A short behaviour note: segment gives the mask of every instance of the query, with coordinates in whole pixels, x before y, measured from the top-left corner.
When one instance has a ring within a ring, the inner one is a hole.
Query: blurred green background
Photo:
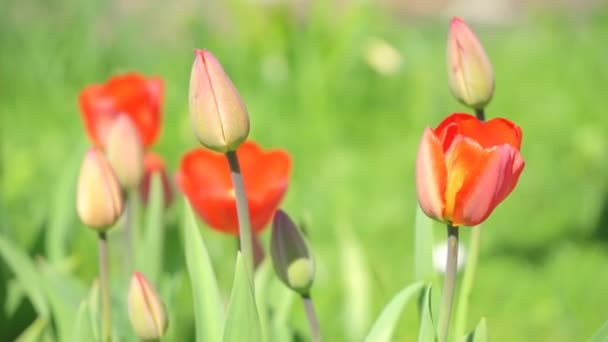
[[[157,1],[3,0],[0,6],[0,233],[33,256],[49,254],[43,239],[54,209],[72,204],[77,169],[88,142],[79,113],[77,95],[86,84],[103,82],[115,74],[132,71],[164,77],[166,88],[161,137],[154,147],[174,171],[183,152],[198,146],[189,126],[187,102],[188,84],[194,48],[208,48],[217,56],[241,92],[251,115],[251,137],[266,147],[284,147],[292,153],[294,168],[284,206],[293,216],[307,220],[309,236],[317,256],[318,271],[313,293],[318,309],[323,333],[328,341],[359,340],[387,301],[413,278],[413,233],[415,210],[414,165],[418,142],[425,126],[434,126],[450,112],[466,111],[449,93],[445,68],[445,45],[449,19],[453,15],[463,16],[478,34],[494,66],[497,92],[487,110],[488,117],[504,116],[518,123],[524,131],[522,153],[527,164],[517,188],[485,223],[479,268],[472,296],[470,328],[483,316],[487,317],[492,341],[584,341],[608,319],[608,117],[604,111],[608,104],[608,7],[598,3],[571,3],[572,7],[503,1],[481,6],[482,2],[304,1]],[[70,232],[65,254],[75,256],[74,272],[89,284],[96,272],[95,237],[78,223],[74,212],[67,220]],[[7,295],[12,272],[0,261],[0,340],[11,340],[36,317],[25,300],[9,315]],[[234,239],[203,229],[223,289],[229,289],[232,278]],[[176,229],[169,231],[170,248],[167,264],[169,269],[183,269],[183,255]],[[401,321],[398,340],[415,340],[418,319],[412,306]],[[307,329],[299,305],[293,307],[293,325]],[[182,303],[185,319],[191,319],[191,304],[186,293]],[[169,214],[169,228],[178,226],[180,209]],[[435,225],[435,237],[443,236],[444,229]],[[460,234],[466,242],[469,235],[465,227]],[[72,201],[57,203],[61,194]],[[190,293],[186,280],[182,292]]]

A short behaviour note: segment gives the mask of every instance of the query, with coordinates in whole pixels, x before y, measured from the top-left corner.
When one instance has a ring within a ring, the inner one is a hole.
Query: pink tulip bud
[[[107,157],[120,183],[124,189],[133,189],[137,187],[142,179],[144,171],[144,148],[143,143],[134,122],[127,115],[121,115],[115,122],[110,130],[106,146]]]
[[[190,79],[189,102],[191,122],[195,133],[201,144],[212,150],[223,153],[236,150],[239,145],[246,140],[249,133],[249,119],[246,107],[241,98],[238,91],[216,58],[208,50],[196,50]]]
[[[96,230],[101,231],[105,231],[118,220],[123,210],[123,199],[120,186],[116,177],[109,163],[102,152],[96,147],[91,147],[86,154],[80,172],[77,191],[77,211],[83,223]]]
[[[448,36],[447,58],[448,76],[449,85],[452,93],[459,101],[468,106],[475,109],[483,109],[491,99],[494,91],[494,77],[491,64],[482,46],[476,36],[463,20],[455,16],[451,21]]]
[[[128,304],[129,318],[132,326],[137,336],[143,340],[156,340],[161,338],[164,334],[167,328],[167,319],[163,302],[155,289],[140,272],[135,272],[132,277],[128,295]]]

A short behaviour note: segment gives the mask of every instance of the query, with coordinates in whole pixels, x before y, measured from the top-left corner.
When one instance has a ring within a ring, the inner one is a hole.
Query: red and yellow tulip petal
[[[507,174],[507,178],[498,192],[496,196],[496,201],[499,203],[503,201],[514,189],[525,166],[525,164],[518,150],[512,149],[510,151],[511,156],[510,159],[510,163],[506,166]]]
[[[471,165],[471,171],[457,194],[457,198],[453,216],[453,224],[457,226],[463,225],[468,226],[474,226],[485,220],[498,203],[496,202],[497,195],[504,185],[509,179],[510,167],[506,167],[511,163],[511,154],[509,145],[504,145],[493,149],[485,151],[477,163]]]
[[[516,125],[510,121],[502,118],[494,118],[484,123],[480,121],[475,117],[469,114],[463,113],[456,113],[451,115],[441,122],[435,130],[435,133],[439,136],[446,136],[446,131],[454,125],[458,127],[458,134],[468,137],[478,142],[484,148],[501,145],[506,143],[519,150],[521,144],[522,134],[521,129]],[[452,143],[449,137],[454,135],[448,133],[446,138],[442,138],[444,145]]]
[[[454,210],[459,200],[458,194],[467,180],[475,170],[474,166],[479,163],[483,155],[483,149],[473,139],[459,135],[455,139],[450,149],[446,154],[447,180],[446,184],[445,199],[446,203],[444,215],[448,220],[453,221]]]
[[[445,205],[444,197],[446,186],[446,177],[447,173],[445,161],[441,143],[430,128],[426,128],[421,141],[417,157],[416,166],[416,188],[419,203],[423,211],[430,217],[437,219],[442,219]]]

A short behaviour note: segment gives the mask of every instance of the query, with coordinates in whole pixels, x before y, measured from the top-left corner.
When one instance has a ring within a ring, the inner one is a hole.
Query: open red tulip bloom
[[[189,200],[195,210],[208,225],[220,231],[238,235],[238,224],[236,204],[229,166],[226,155],[200,148],[191,151],[183,157],[177,174],[177,184]],[[255,143],[251,141],[246,141],[236,150],[245,187],[250,215],[252,232],[257,233],[268,224],[282,199],[287,188],[291,165],[290,155],[285,150],[270,150],[265,152]]]
[[[435,130],[427,127],[422,138],[418,152],[416,168],[416,186],[419,202],[422,209],[428,216],[443,222],[447,222],[455,226],[474,226],[484,221],[499,203],[505,199],[514,188],[524,167],[524,162],[519,152],[522,138],[521,129],[509,120],[496,118],[483,123],[473,116],[465,113],[455,113],[446,118]]]
[[[160,132],[162,98],[163,94],[163,81],[159,78],[153,78],[147,79],[136,73],[128,73],[111,78],[106,84],[96,84],[85,87],[79,95],[81,113],[88,135],[95,144],[105,146],[107,136],[115,120],[119,115],[126,114],[132,119],[139,132],[145,147],[152,145]]]

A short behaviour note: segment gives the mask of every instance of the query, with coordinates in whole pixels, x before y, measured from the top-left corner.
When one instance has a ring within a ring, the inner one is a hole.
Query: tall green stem
[[[127,190],[127,204],[125,209],[124,226],[124,239],[125,247],[126,261],[127,274],[130,276],[134,268],[134,255],[135,255],[133,242],[135,231],[135,217],[137,214],[136,210],[137,202],[136,192],[133,190]]]
[[[312,300],[310,295],[302,295],[302,299],[305,306],[305,309],[310,328],[311,334],[312,342],[320,342],[321,340],[319,325]]]
[[[109,273],[108,264],[108,252],[107,237],[105,232],[100,232],[98,237],[99,245],[99,273],[102,302],[102,319],[101,323],[102,337],[102,341],[106,342],[111,340],[112,323],[111,320],[111,304],[108,273]]]
[[[243,180],[237,155],[235,151],[230,151],[225,154],[228,160],[231,172],[231,176],[235,194],[239,229],[240,247],[250,276],[253,283],[253,257],[252,236],[249,212],[247,199]]]
[[[446,264],[446,269],[441,303],[439,315],[438,328],[438,332],[439,342],[446,342],[447,340],[454,293],[455,288],[457,267],[458,251],[458,228],[448,224],[447,227],[448,241],[447,239],[448,248]]]

